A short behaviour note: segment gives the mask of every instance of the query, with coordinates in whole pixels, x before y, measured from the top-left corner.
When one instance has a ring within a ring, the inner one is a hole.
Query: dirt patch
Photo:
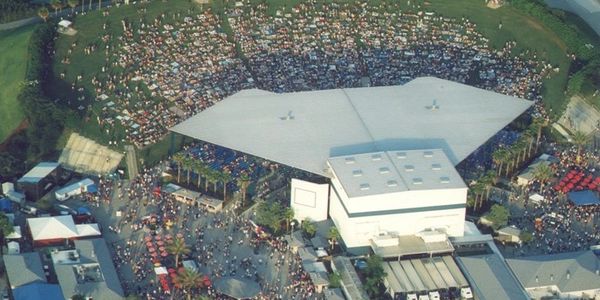
[[[531,27],[532,27],[538,30],[548,32],[551,38],[551,39],[561,50],[566,52],[566,48],[567,48],[563,41],[553,32],[544,26],[544,25],[537,21],[527,16],[526,21]]]
[[[5,140],[0,143],[0,151],[5,151],[9,141],[16,135],[23,131],[24,130],[28,127],[28,123],[25,119],[23,120],[22,120],[18,127],[8,136],[7,136]]]

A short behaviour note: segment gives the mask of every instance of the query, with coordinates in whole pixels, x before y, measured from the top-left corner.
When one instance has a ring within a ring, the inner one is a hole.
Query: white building
[[[464,231],[464,225],[467,187],[442,150],[441,149],[380,152],[334,157],[327,160],[332,173],[329,214],[338,228],[347,247],[351,248],[368,246],[373,236],[393,233],[399,235],[413,235],[426,230],[436,230],[444,232],[451,236],[461,236]]]
[[[326,179],[318,183],[295,179],[291,181],[290,202],[298,221],[308,217],[316,221],[331,218],[338,228],[347,247],[367,247],[370,239],[381,234],[412,235],[432,229],[443,232],[450,236],[463,235],[467,188],[454,167],[499,131],[530,107],[532,102],[437,78],[422,77],[401,86],[354,88],[277,94],[257,89],[240,91],[171,129],[174,132],[260,157],[319,175]]]

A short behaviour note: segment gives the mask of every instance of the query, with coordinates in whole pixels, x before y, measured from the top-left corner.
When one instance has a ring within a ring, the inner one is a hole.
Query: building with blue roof
[[[33,168],[17,181],[17,190],[24,193],[27,199],[31,201],[37,201],[47,193],[58,181],[61,175],[61,168],[59,163],[55,162],[41,162]]]
[[[59,285],[55,284],[52,284],[37,282],[29,284],[13,289],[13,300],[37,300],[41,299],[48,300],[64,300],[65,298]]]

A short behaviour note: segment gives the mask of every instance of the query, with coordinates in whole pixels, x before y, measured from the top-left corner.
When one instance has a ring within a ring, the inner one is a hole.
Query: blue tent
[[[572,192],[568,193],[568,197],[571,202],[576,206],[583,206],[600,204],[600,200],[596,194],[592,191],[588,190],[582,190],[584,191],[580,191]]]
[[[91,213],[89,209],[90,208],[84,207],[80,207],[77,209],[77,213],[80,215],[85,215],[83,214],[91,215]]]
[[[9,199],[5,198],[0,198],[0,210],[5,213],[11,213],[12,211],[12,203]]]
[[[96,185],[94,184],[87,186],[87,192],[92,193],[97,193],[98,191],[98,189]]]
[[[65,298],[62,293],[60,286],[56,284],[51,284],[39,282],[35,282],[13,289],[13,295],[15,300],[37,300],[41,299],[48,300],[64,300]]]

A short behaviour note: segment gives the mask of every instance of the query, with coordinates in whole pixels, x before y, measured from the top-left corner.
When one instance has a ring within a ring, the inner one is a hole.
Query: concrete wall
[[[321,221],[327,219],[329,184],[317,184],[310,182],[297,179],[292,179],[291,184],[291,206],[295,214],[294,218],[301,221],[308,217],[309,218],[314,221]]]

